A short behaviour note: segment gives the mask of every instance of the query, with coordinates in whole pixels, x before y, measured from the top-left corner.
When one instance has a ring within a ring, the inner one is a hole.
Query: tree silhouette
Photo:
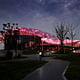
[[[72,51],[73,49],[73,40],[76,35],[75,29],[72,24],[71,26],[70,24],[69,29],[69,34],[72,41]]]
[[[17,54],[18,45],[19,37],[19,33],[18,24],[14,24],[13,22],[13,24],[7,23],[8,24],[3,24],[3,31],[5,35],[4,36],[4,42],[5,50],[11,51],[9,50],[15,50],[16,54],[15,52],[15,57]],[[14,30],[12,30],[15,25],[16,25],[16,30],[12,31]]]
[[[61,49],[63,52],[64,54],[64,46],[63,42],[66,37],[68,30],[67,26],[66,28],[62,23],[59,25],[58,24],[56,28],[55,26],[55,29],[57,37],[60,41],[61,45]]]

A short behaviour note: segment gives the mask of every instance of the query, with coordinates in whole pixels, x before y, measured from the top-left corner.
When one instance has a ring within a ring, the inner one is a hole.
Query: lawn
[[[80,80],[80,54],[65,54],[61,56],[59,55],[53,56],[53,58],[55,58],[65,60],[70,61],[70,64],[65,74],[66,78],[69,80]]]
[[[11,60],[9,61],[1,61],[0,64],[0,80],[21,80],[22,79],[27,75],[34,71],[34,70],[38,68],[48,62],[44,61],[34,61],[30,60],[26,61],[27,60],[23,61],[17,61]]]
[[[22,54],[28,55],[33,54],[39,54],[38,50],[36,49],[34,50],[28,49],[24,50],[23,50]]]

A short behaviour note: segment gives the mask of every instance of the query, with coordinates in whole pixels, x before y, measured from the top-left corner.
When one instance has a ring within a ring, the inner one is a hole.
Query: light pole
[[[43,50],[43,39],[42,41],[42,52]]]
[[[16,47],[15,50],[16,51],[16,56],[18,56],[18,49],[20,49],[18,48],[18,44],[19,44],[19,28],[18,27],[16,27],[16,30],[14,31],[15,41],[16,42],[16,46],[15,47]],[[18,26],[18,25],[17,25]]]

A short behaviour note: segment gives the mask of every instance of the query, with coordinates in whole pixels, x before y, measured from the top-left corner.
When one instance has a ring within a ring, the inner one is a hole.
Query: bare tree
[[[72,51],[73,49],[73,41],[76,35],[75,28],[73,25],[70,25],[69,28],[69,34],[72,41]]]
[[[60,41],[61,45],[61,49],[63,52],[64,54],[64,46],[63,42],[66,37],[68,30],[67,25],[65,28],[64,24],[61,23],[59,26],[58,24],[56,28],[55,26],[55,29],[57,37]]]
[[[18,52],[17,54],[19,47],[18,49],[18,44],[20,43],[18,43],[20,35],[19,37],[19,35],[20,31],[18,27],[18,26],[17,22],[16,24],[12,23],[14,24],[8,23],[7,24],[3,24],[3,30],[5,35],[4,36],[4,42],[5,50],[6,50],[10,52],[10,50],[14,50],[15,48],[15,56],[18,56]],[[12,31],[14,30],[12,30],[15,25],[16,25],[16,30]],[[2,31],[1,33],[3,33]]]

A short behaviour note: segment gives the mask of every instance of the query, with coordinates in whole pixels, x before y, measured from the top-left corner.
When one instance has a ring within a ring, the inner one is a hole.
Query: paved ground
[[[60,60],[56,60],[49,57],[43,57],[42,60],[50,61],[48,63],[43,66],[39,68],[35,71],[30,74],[31,75],[26,76],[23,80],[64,80],[64,76],[62,75],[65,69],[69,62]],[[39,60],[39,56],[37,55],[27,55],[28,58],[26,59]]]

